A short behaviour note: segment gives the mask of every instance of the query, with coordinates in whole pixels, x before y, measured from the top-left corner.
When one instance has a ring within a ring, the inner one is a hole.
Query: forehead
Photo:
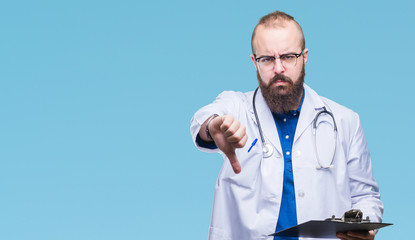
[[[301,50],[302,42],[302,36],[301,32],[297,26],[294,22],[288,22],[284,24],[276,24],[268,26],[261,25],[257,27],[253,44],[256,54],[282,54],[290,52],[297,52]]]

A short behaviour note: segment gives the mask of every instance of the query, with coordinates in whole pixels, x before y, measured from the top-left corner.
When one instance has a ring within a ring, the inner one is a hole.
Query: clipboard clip
[[[324,219],[326,220],[324,221],[346,222],[348,223],[355,222],[370,223],[370,221],[369,216],[366,216],[366,219],[363,219],[363,213],[361,210],[357,209],[352,209],[350,210],[345,212],[342,218],[336,218],[333,214],[331,218]]]

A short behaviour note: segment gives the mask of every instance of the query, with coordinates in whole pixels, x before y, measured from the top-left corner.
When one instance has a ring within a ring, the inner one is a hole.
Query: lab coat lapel
[[[275,123],[274,119],[270,110],[264,98],[260,89],[258,89],[258,92],[256,96],[256,107],[258,116],[262,129],[264,137],[266,142],[271,143],[280,154],[282,153],[281,145],[280,142],[277,129]],[[255,122],[256,122],[256,120],[253,111],[253,107],[252,110],[252,117]]]
[[[304,83],[305,94],[303,103],[300,114],[299,120],[297,126],[295,135],[294,140],[295,143],[297,140],[309,126],[313,123],[315,116],[324,106],[324,104],[321,99],[319,95],[313,90],[305,84]]]

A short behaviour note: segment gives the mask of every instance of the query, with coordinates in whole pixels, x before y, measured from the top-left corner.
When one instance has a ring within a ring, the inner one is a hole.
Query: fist
[[[218,116],[211,120],[209,126],[209,131],[217,147],[226,155],[229,160],[232,167],[235,173],[239,173],[241,171],[241,167],[235,153],[235,149],[244,147],[248,139],[246,132],[246,127],[242,124],[235,118],[231,115],[225,115],[221,116]]]

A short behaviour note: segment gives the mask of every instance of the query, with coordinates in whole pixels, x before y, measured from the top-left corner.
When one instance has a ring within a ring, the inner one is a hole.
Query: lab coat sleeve
[[[372,222],[382,222],[383,205],[380,199],[379,188],[373,176],[372,170],[371,159],[365,136],[361,125],[359,116],[354,112],[355,116],[353,130],[348,156],[348,164],[347,162],[350,182],[350,187],[352,202],[352,209],[360,209],[363,213],[365,219],[367,215]]]
[[[218,95],[214,102],[208,105],[203,107],[196,112],[193,116],[191,120],[191,125],[190,130],[194,144],[200,150],[206,152],[217,152],[221,151],[217,148],[213,149],[206,148],[198,144],[196,140],[198,134],[201,126],[208,118],[214,114],[223,115],[232,115],[239,120],[239,108],[241,107],[241,103],[245,97],[243,93],[230,91],[226,91]]]

